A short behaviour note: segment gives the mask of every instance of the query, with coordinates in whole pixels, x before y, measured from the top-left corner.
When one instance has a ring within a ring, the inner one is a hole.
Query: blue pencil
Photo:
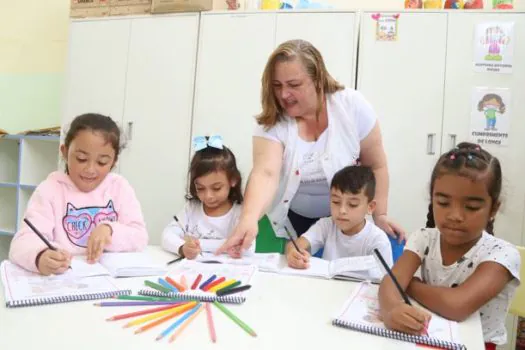
[[[202,305],[199,302],[194,308],[187,312],[180,318],[175,322],[167,328],[158,336],[157,336],[156,340],[160,340],[166,336],[174,330],[183,323],[187,319],[192,316],[195,312],[197,312]]]
[[[199,289],[201,289],[201,290],[214,280],[216,277],[216,275],[212,275],[211,277],[200,285]]]
[[[169,289],[176,293],[180,292],[179,291],[179,290],[169,283],[162,278],[158,278],[158,281],[160,285],[164,286],[164,287]]]

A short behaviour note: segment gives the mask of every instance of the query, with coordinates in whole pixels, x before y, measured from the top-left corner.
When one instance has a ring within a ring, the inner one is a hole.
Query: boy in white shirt
[[[286,255],[289,266],[298,269],[308,268],[311,251],[315,252],[324,247],[322,258],[326,260],[332,260],[347,257],[373,255],[373,250],[377,248],[390,267],[393,263],[391,244],[387,235],[372,222],[368,221],[365,216],[372,213],[376,204],[374,200],[376,183],[374,174],[371,168],[363,166],[348,166],[334,174],[330,188],[330,207],[331,217],[319,219],[309,230],[295,241],[301,252],[297,251],[290,241],[286,247]]]

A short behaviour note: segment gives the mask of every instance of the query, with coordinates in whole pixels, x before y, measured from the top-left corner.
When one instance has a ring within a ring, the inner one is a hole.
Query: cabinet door
[[[193,96],[193,84],[198,32],[198,13],[163,17],[135,19],[132,21],[124,119],[128,143],[121,160],[121,172],[130,181],[140,200],[152,243],[159,243],[162,230],[176,212],[180,210],[184,203],[188,153],[190,141],[191,119]]]
[[[502,146],[491,144],[480,144],[501,160],[503,176],[502,206],[495,222],[495,235],[515,244],[523,244],[523,224],[522,219],[525,209],[525,186],[523,179],[525,172],[524,152],[525,148],[525,120],[523,116],[525,112],[524,98],[525,66],[521,63],[525,62],[525,42],[519,39],[525,37],[525,18],[522,14],[502,13],[495,14],[473,13],[449,13],[449,20],[444,114],[443,127],[443,151],[450,149],[454,144],[463,141],[470,141],[471,129],[470,124],[473,107],[473,89],[477,87],[506,88],[510,89],[511,101],[503,101],[507,106],[507,111],[510,115],[510,129],[508,133],[508,146]],[[513,69],[512,74],[488,73],[476,73],[473,68],[474,56],[474,35],[477,24],[486,22],[514,22],[514,46]]]
[[[358,73],[358,88],[371,103],[378,115],[388,162],[390,183],[388,212],[390,217],[401,224],[404,229],[411,232],[423,226],[426,221],[429,196],[429,181],[432,169],[439,156],[441,137],[441,127],[443,111],[443,89],[445,73],[447,18],[445,13],[404,13],[400,15],[398,23],[398,37],[396,41],[376,41],[376,21],[365,11],[362,20]]]
[[[195,101],[192,135],[220,134],[224,139],[224,143],[232,150],[235,155],[245,182],[252,167],[252,136],[255,123],[255,116],[261,112],[260,95],[262,73],[267,60],[274,47],[275,13],[231,14],[202,14],[201,22],[196,80]]]
[[[66,127],[77,115],[90,112],[99,113],[111,116],[117,123],[121,124],[123,113],[130,28],[130,20],[102,19],[104,20],[73,21],[70,26],[70,32],[66,78],[64,89],[64,101],[62,122]]]
[[[356,15],[352,12],[324,13],[281,13],[277,14],[276,33],[276,47],[285,41],[293,39],[302,39],[311,42],[320,52],[331,75],[337,80],[346,86],[351,87],[355,86],[354,78],[357,35],[356,24]]]

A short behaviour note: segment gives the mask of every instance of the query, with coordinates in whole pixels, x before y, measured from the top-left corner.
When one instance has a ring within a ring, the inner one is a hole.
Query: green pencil
[[[125,295],[120,295],[115,299],[126,300],[146,301],[167,301],[172,300],[172,298],[164,297],[155,297],[145,296]]]
[[[252,336],[256,337],[257,335],[254,330],[251,329],[247,324],[242,321],[223,305],[220,303],[214,300],[213,304],[220,310],[224,313],[233,321],[243,329],[249,334]]]
[[[216,293],[220,291],[225,291],[231,289],[240,285],[241,283],[241,281],[237,281],[229,286],[223,288],[216,291]]]
[[[144,281],[145,285],[146,285],[163,293],[168,293],[172,292],[172,291],[166,288],[159,284],[152,282],[148,280],[146,280]]]

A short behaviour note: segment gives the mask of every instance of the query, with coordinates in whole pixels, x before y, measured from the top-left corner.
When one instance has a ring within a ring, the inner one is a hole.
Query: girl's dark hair
[[[94,113],[86,113],[78,116],[73,120],[65,137],[64,145],[67,149],[80,131],[86,130],[101,133],[105,140],[110,143],[115,152],[115,164],[117,160],[122,147],[120,143],[120,130],[115,122],[110,117]],[[66,172],[68,172],[67,165],[66,163]]]
[[[488,174],[487,179],[487,189],[492,201],[492,206],[498,204],[502,186],[502,172],[501,165],[498,159],[479,146],[472,143],[464,142],[457,145],[457,147],[442,155],[437,162],[432,173],[430,187],[430,202],[427,217],[426,227],[433,228],[435,224],[433,212],[432,198],[435,180],[441,175],[450,173],[476,180]],[[485,230],[492,235],[494,234],[494,219],[491,218],[487,223]]]
[[[478,104],[478,110],[482,112],[485,103],[490,100],[495,99],[499,105],[499,111],[500,113],[504,113],[506,109],[506,107],[500,95],[491,93],[490,94],[486,94]]]
[[[209,173],[219,171],[225,171],[228,179],[231,182],[235,182],[235,185],[230,190],[228,198],[232,203],[236,202],[241,204],[243,200],[242,189],[242,181],[240,171],[238,170],[235,157],[231,150],[225,146],[221,149],[220,149],[209,146],[196,152],[193,157],[190,165],[189,174],[190,179],[189,188],[189,194],[185,197],[188,199],[198,199],[195,183],[196,179]]]

